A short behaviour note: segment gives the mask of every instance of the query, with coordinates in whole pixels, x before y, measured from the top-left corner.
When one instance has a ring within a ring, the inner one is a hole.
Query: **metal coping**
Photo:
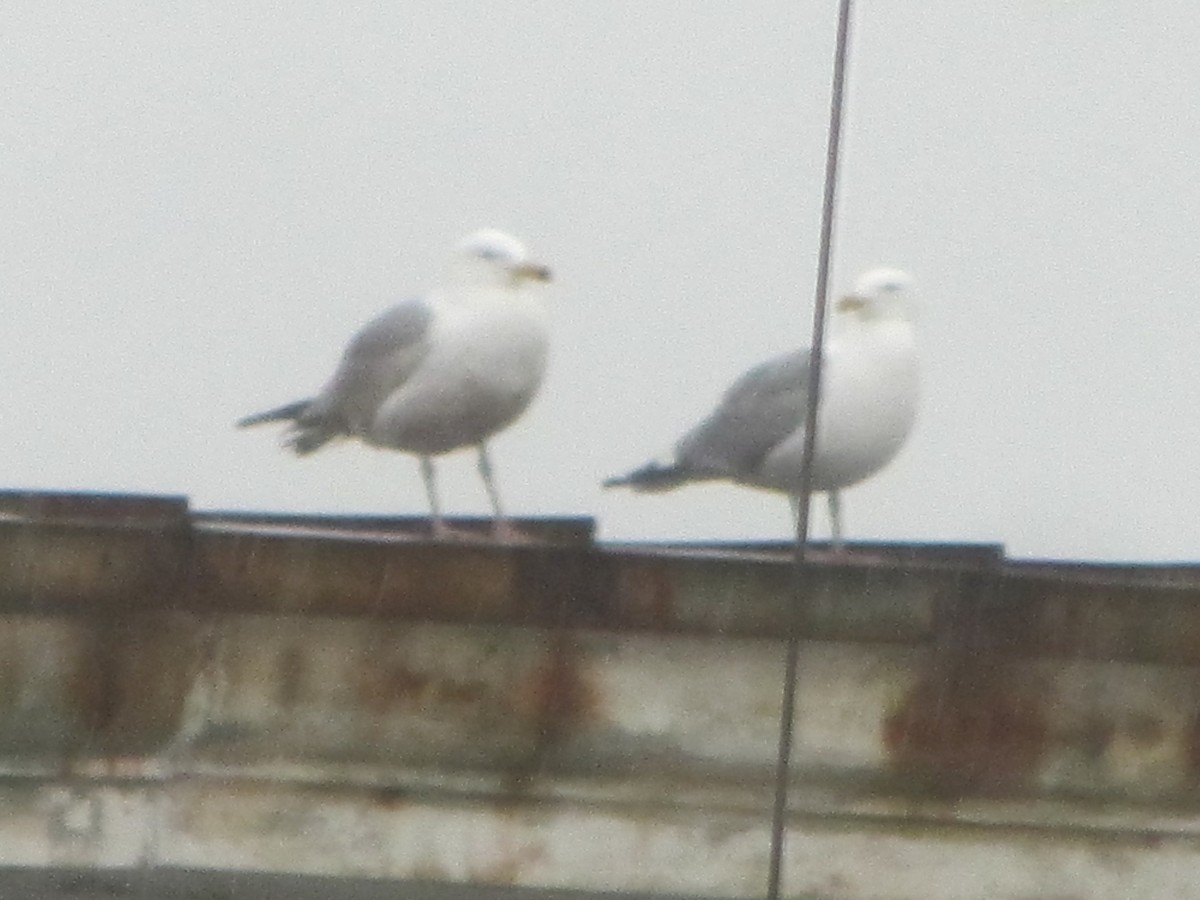
[[[584,515],[513,519],[513,523],[529,541],[506,543],[492,542],[488,517],[457,517],[449,521],[464,539],[459,542],[434,542],[429,535],[429,519],[423,516],[327,515],[256,511],[192,511],[187,496],[108,492],[28,490],[0,490],[0,529],[24,526],[197,533],[279,539],[303,539],[370,544],[423,544],[447,549],[484,547],[499,551],[544,550],[593,548],[608,556],[780,563],[790,560],[794,546],[791,541],[708,541],[596,542],[596,521]],[[842,556],[815,542],[814,566],[873,568],[946,569],[1000,573],[1030,582],[1053,580],[1075,584],[1147,586],[1190,589],[1200,587],[1200,562],[1141,563],[1010,559],[998,543],[910,542],[855,541]]]

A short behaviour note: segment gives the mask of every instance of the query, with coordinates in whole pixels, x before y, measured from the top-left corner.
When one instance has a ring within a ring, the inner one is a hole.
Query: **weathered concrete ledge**
[[[529,545],[431,544],[415,520],[191,514],[182,498],[6,494],[0,502],[0,864],[201,867],[729,896],[761,893],[786,633],[799,601],[802,644],[787,870],[789,890],[827,896],[1028,897],[1071,885],[1081,862],[1125,858],[1124,880],[1097,875],[1096,892],[1171,869],[1180,881],[1200,877],[1200,568],[1011,563],[994,547],[859,546],[847,559],[807,565],[798,581],[786,546],[593,546],[587,521],[528,522]],[[945,889],[908,890],[878,856],[883,847],[897,866],[943,867]],[[1042,860],[1037,891],[1013,860]]]

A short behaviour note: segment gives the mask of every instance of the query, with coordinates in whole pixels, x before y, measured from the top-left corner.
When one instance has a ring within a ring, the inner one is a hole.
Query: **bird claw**
[[[494,522],[492,528],[492,538],[495,543],[527,545],[541,542],[535,536],[516,526],[510,521],[506,519],[499,519]]]
[[[432,519],[430,527],[430,535],[434,541],[453,543],[488,543],[512,545],[526,545],[541,543],[538,538],[515,525],[507,519],[495,520],[489,532],[457,527],[447,524],[443,519]]]
[[[851,563],[872,566],[883,565],[896,562],[895,560],[869,549],[859,549],[853,548],[843,543],[837,543],[822,547],[809,548],[806,552],[806,559],[811,562],[833,565],[847,564]]]
[[[430,532],[432,539],[439,542],[448,542],[455,543],[467,541],[478,540],[478,533],[448,525],[443,519],[436,518],[431,521]]]

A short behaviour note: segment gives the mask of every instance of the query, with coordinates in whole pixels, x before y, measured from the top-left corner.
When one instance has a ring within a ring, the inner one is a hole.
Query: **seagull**
[[[836,301],[824,347],[816,441],[812,472],[812,491],[827,493],[833,548],[842,549],[840,491],[872,476],[896,456],[915,424],[918,396],[918,365],[911,277],[900,269],[880,268],[863,273],[850,293]],[[725,393],[712,413],[678,441],[670,462],[655,462],[604,482],[605,487],[625,486],[641,492],[664,492],[692,482],[723,481],[786,493],[798,504],[812,350],[804,349],[775,357],[745,372]]]
[[[516,420],[530,404],[543,380],[548,350],[547,314],[536,286],[551,279],[550,269],[531,260],[525,246],[514,237],[494,229],[482,229],[459,243],[439,284],[425,294],[400,302],[368,322],[351,338],[332,377],[315,396],[240,419],[238,428],[278,422],[290,423],[284,443],[300,456],[310,454],[335,438],[350,437],[376,447],[417,455],[431,514],[431,530],[436,539],[455,536],[444,521],[437,491],[434,457],[465,447],[477,448],[479,471],[491,506],[494,536],[503,538],[515,535],[504,516],[486,441]]]

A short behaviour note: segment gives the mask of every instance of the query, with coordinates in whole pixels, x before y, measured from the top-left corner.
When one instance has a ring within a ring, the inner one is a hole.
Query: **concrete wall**
[[[529,523],[545,540],[528,546],[430,545],[405,522],[195,516],[177,498],[0,497],[0,865],[227,869],[715,896],[760,896],[764,888],[785,639],[795,592],[791,562],[778,548],[592,547],[584,523]],[[877,547],[805,570],[801,589],[803,634],[785,881],[789,895],[855,898],[1193,897],[1200,891],[1200,575],[1194,569],[1009,564],[992,548]]]

